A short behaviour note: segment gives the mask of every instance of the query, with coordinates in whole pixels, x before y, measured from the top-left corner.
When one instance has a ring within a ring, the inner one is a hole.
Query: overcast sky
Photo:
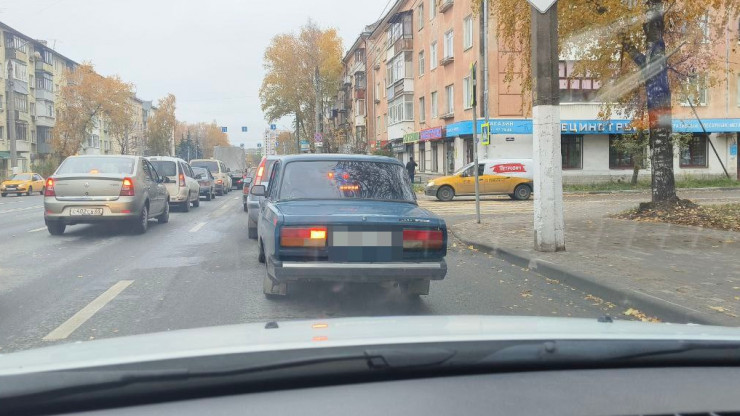
[[[177,118],[190,122],[217,120],[219,125],[227,126],[231,143],[254,147],[260,139],[267,124],[261,111],[258,90],[263,77],[262,58],[265,49],[273,35],[286,32],[294,32],[310,18],[323,27],[336,27],[347,49],[365,26],[377,20],[390,0],[66,0],[1,0],[0,5],[0,21],[33,38],[44,39],[60,53],[78,62],[92,61],[98,72],[104,75],[116,74],[128,82],[134,83],[140,99],[155,100],[171,92],[177,96]],[[241,133],[241,126],[248,126],[248,133]],[[278,127],[291,128],[287,123]]]

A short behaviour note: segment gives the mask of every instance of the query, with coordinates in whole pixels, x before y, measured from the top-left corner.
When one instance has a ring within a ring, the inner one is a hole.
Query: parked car
[[[265,197],[252,195],[251,191],[247,196],[248,228],[248,237],[251,239],[257,239],[257,223],[259,216],[259,209],[261,203]],[[269,185],[267,179],[275,162],[281,157],[279,156],[268,156],[263,157],[254,174],[254,178],[251,182],[250,187],[261,184],[266,186]]]
[[[192,169],[195,175],[195,178],[198,182],[200,186],[200,196],[204,196],[207,202],[216,197],[215,192],[215,179],[208,169],[204,168],[194,167]]]
[[[149,220],[155,218],[161,223],[169,222],[169,196],[165,183],[170,181],[167,177],[159,175],[149,161],[139,156],[72,156],[65,159],[53,175],[46,180],[44,198],[44,219],[50,235],[62,235],[67,225],[116,221],[129,223],[136,233],[143,233],[147,231]]]
[[[162,176],[166,176],[169,180],[166,185],[169,195],[169,204],[180,207],[185,212],[189,212],[191,203],[193,207],[198,207],[200,203],[200,186],[189,164],[182,159],[173,157],[161,156],[147,158],[152,164],[157,172]]]
[[[365,282],[398,285],[410,296],[428,295],[431,280],[442,280],[446,274],[447,227],[444,220],[419,206],[404,166],[398,160],[387,157],[359,155],[309,154],[283,157],[275,162],[269,177],[268,184],[252,185],[251,194],[266,198],[260,210],[258,226],[259,261],[266,263],[262,292],[268,297],[286,295],[290,284],[297,281]]]
[[[216,194],[220,196],[230,192],[232,185],[232,181],[229,175],[229,170],[222,161],[214,159],[197,159],[189,161],[192,167],[200,167],[208,169],[214,177],[216,181]]]
[[[19,173],[12,176],[11,178],[0,183],[0,196],[5,197],[12,192],[19,196],[24,193],[29,196],[34,192],[38,192],[43,195],[44,187],[44,178],[40,175],[36,173]]]
[[[479,161],[478,167],[479,181],[479,191],[481,195],[488,195],[507,194],[511,199],[522,200],[530,199],[533,189],[532,159],[492,159]],[[470,163],[452,175],[438,178],[428,181],[425,190],[425,195],[435,196],[442,201],[450,201],[456,196],[475,195],[475,178],[474,163]]]

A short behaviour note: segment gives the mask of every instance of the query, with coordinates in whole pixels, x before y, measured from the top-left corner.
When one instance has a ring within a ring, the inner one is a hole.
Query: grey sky
[[[190,122],[217,120],[218,124],[228,126],[230,141],[236,145],[243,142],[249,147],[255,146],[267,125],[261,112],[258,91],[263,76],[262,55],[271,38],[278,33],[295,31],[310,18],[321,26],[337,28],[347,49],[364,27],[377,19],[389,0],[209,0],[205,1],[185,0],[3,0],[0,4],[0,21],[34,38],[45,39],[62,54],[78,62],[91,60],[99,73],[106,75],[117,74],[126,81],[134,83],[141,98],[155,100],[170,92],[177,96],[177,118]],[[249,133],[241,133],[242,125],[248,126]]]

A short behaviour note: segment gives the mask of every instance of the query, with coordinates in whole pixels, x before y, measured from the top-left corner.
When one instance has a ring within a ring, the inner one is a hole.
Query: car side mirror
[[[266,190],[266,189],[264,185],[256,185],[250,189],[250,193],[254,196],[265,196]]]
[[[202,179],[202,174],[197,174],[195,177],[195,179]]]
[[[170,183],[173,181],[169,178],[170,177],[164,176],[161,182],[164,183]]]

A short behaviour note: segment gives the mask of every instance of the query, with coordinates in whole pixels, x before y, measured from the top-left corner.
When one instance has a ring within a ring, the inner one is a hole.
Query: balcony
[[[444,58],[440,60],[439,65],[441,66],[445,66],[449,64],[454,62],[454,56],[447,56],[449,57],[444,57]]]
[[[454,0],[442,0],[439,6],[439,12],[442,13],[443,13],[450,9],[453,5],[454,4]]]
[[[413,93],[413,78],[406,78],[397,81],[388,87],[387,88],[387,101],[391,101],[401,95],[405,93]]]
[[[50,127],[54,127],[55,125],[55,118],[53,117],[39,115],[37,116],[36,117],[36,124],[37,126]]]
[[[454,111],[451,111],[440,115],[439,118],[441,119],[445,119],[445,120],[454,118]]]
[[[36,60],[35,67],[36,71],[41,71],[46,72],[50,74],[53,74],[53,69],[52,65],[47,63],[42,60]]]
[[[354,99],[365,99],[366,97],[366,90],[363,88],[356,88],[354,92]]]
[[[40,100],[44,100],[54,102],[55,100],[55,95],[53,92],[42,89],[35,89],[35,97],[37,101]]]

